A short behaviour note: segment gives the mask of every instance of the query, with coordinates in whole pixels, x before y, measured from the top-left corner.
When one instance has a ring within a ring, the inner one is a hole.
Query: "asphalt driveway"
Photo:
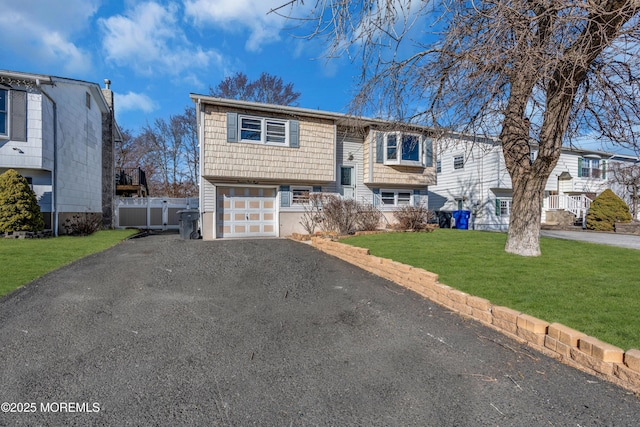
[[[640,236],[636,235],[615,233],[611,232],[583,231],[544,230],[541,230],[540,235],[545,237],[560,238],[558,239],[572,240],[623,247],[634,249],[640,249]]]
[[[313,426],[317,425],[410,426],[636,426],[640,418],[639,398],[613,385],[556,362],[472,321],[465,320],[406,290],[298,242],[274,239],[202,242],[179,240],[177,236],[151,236],[132,240],[54,272],[0,300],[0,402],[4,402],[0,416],[0,425],[102,425]]]

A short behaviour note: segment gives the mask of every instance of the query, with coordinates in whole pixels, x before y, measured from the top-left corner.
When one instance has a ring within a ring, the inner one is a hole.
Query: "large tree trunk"
[[[541,225],[541,212],[543,195],[547,177],[540,176],[518,175],[512,178],[513,189],[512,212],[510,219],[507,240],[505,247],[506,252],[524,256],[540,256],[539,237]]]

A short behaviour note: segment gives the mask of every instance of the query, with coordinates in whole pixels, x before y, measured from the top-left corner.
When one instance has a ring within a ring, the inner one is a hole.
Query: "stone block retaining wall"
[[[370,255],[368,249],[356,247],[320,237],[312,237],[311,241],[313,246],[322,251],[342,259],[365,270],[394,282],[453,311],[481,322],[560,361],[619,385],[634,392],[640,392],[640,350],[633,349],[626,351],[558,323],[549,323],[545,321],[509,308],[494,305],[488,300],[470,295],[440,283],[436,274],[391,260]]]

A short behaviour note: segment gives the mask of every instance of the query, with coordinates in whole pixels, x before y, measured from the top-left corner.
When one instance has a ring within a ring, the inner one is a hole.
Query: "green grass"
[[[503,252],[507,234],[445,229],[429,233],[392,233],[354,237],[341,241],[356,246],[369,248],[372,255],[388,258],[437,273],[440,282],[470,294],[488,299],[494,304],[509,307],[550,322],[558,322],[626,350],[632,348],[640,349],[640,251],[636,250],[558,239],[540,238],[542,256],[534,258],[516,256]]]
[[[137,232],[136,230],[103,230],[89,236],[79,237],[64,236],[55,238],[37,239],[0,239],[0,296],[7,294],[19,287],[49,272],[85,256],[105,250]]]

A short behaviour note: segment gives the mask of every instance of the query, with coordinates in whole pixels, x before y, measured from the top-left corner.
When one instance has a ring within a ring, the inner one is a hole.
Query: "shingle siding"
[[[289,182],[330,182],[335,180],[334,172],[335,158],[334,142],[335,138],[335,129],[332,121],[314,118],[305,118],[299,121],[300,148],[247,143],[227,143],[227,111],[216,106],[206,105],[204,117],[204,176],[211,178]],[[274,118],[291,119],[287,116]],[[238,113],[253,114],[237,110]]]

